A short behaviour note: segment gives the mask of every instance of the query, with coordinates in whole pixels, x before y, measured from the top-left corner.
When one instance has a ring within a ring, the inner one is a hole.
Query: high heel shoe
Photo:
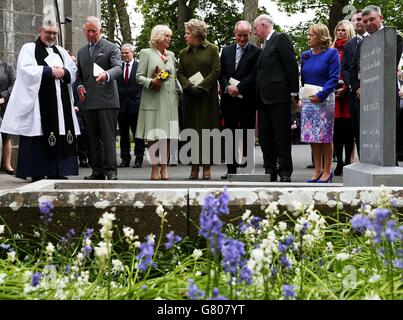
[[[203,180],[207,180],[211,179],[211,168],[208,164],[208,166],[203,166]]]
[[[190,180],[194,180],[198,179],[199,170],[199,166],[192,166],[192,168],[191,173],[189,177]]]
[[[323,175],[323,171],[322,171],[319,176],[315,179],[309,179],[304,182],[308,183],[316,183],[321,177]]]
[[[325,180],[317,180],[316,183],[332,183],[332,180],[334,176],[333,170],[330,174],[329,178]]]

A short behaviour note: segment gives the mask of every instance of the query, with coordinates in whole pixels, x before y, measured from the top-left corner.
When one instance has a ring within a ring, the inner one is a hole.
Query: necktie
[[[237,69],[238,65],[243,53],[244,49],[244,47],[239,47],[239,48],[236,53],[235,65],[235,69]]]
[[[128,84],[129,78],[129,65],[130,67],[129,63],[126,63],[125,73],[125,77],[124,79],[126,84]]]
[[[93,47],[94,49],[94,45],[95,44],[91,43],[89,45],[89,51],[90,57],[92,55]]]

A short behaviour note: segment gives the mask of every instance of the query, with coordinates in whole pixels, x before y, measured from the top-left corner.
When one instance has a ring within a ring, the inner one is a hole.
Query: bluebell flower
[[[399,229],[395,227],[396,223],[396,222],[392,220],[387,222],[387,226],[384,233],[386,239],[389,241],[394,243],[395,242],[401,237],[400,231]]]
[[[212,297],[208,299],[211,300],[228,300],[228,298],[226,298],[226,297],[219,294],[219,290],[218,288],[214,288],[212,292]]]
[[[53,214],[52,212],[53,208],[53,205],[51,201],[50,201],[44,200],[46,201],[42,201],[39,203],[40,219],[41,223],[45,225],[47,225],[51,223]]]
[[[226,240],[223,245],[221,251],[223,257],[221,262],[225,272],[234,274],[237,274],[241,266],[242,258],[245,253],[245,245],[243,242],[236,240]]]
[[[391,198],[390,201],[390,203],[393,208],[397,208],[398,204],[397,202],[397,198]]]
[[[93,236],[94,228],[87,228],[86,231],[85,231],[83,236],[85,240],[86,239],[91,238],[92,234]]]
[[[92,246],[88,245],[87,245],[81,249],[81,252],[85,255],[83,256],[89,257],[91,254],[93,250]]]
[[[253,274],[252,270],[247,267],[246,264],[244,264],[241,269],[240,274],[240,282],[244,282],[249,285],[252,284],[253,280]]]
[[[288,285],[286,284],[282,286],[283,294],[284,297],[287,298],[295,298],[296,295],[294,291],[295,286],[293,285]]]
[[[284,244],[280,242],[278,244],[278,249],[280,253],[285,253],[288,247]]]
[[[147,236],[146,241],[142,243],[141,243],[138,255],[137,254],[136,259],[140,261],[139,265],[137,267],[138,270],[145,271],[150,266],[157,266],[155,265],[157,264],[153,263],[152,258],[154,254],[154,242],[155,241],[151,240],[150,236]]]
[[[375,220],[376,221],[381,223],[385,223],[387,220],[392,214],[391,210],[386,208],[376,208],[375,210],[374,208]]]
[[[31,283],[33,287],[35,287],[39,285],[40,283],[40,279],[41,281],[42,276],[41,272],[36,272],[32,274],[32,279]]]
[[[365,231],[366,229],[370,228],[371,224],[370,219],[366,216],[361,215],[363,214],[357,214],[352,218],[351,223],[353,229],[361,233]]]
[[[293,235],[289,234],[291,235],[288,235],[284,242],[287,247],[288,247],[294,242],[294,238]]]
[[[67,264],[64,270],[64,274],[67,275],[70,273],[71,269],[71,265],[69,264]]]
[[[230,198],[230,195],[227,190],[227,188],[225,185],[223,193],[218,197],[218,214],[221,214],[228,215],[229,213],[228,203]]]
[[[4,243],[0,244],[0,249],[6,250],[7,251],[11,251],[12,248],[11,245],[7,244],[2,244]]]
[[[396,267],[396,268],[401,269],[403,269],[403,260],[402,258],[400,259],[395,259],[393,262]]]
[[[301,236],[306,234],[307,231],[309,227],[309,225],[307,221],[305,221],[302,226],[301,232]]]
[[[216,242],[217,240],[217,248],[219,252],[225,237],[221,231],[223,224],[218,215],[218,201],[210,193],[205,198],[200,219],[200,227],[199,234],[207,240],[210,244],[211,251],[212,251],[214,255]]]
[[[287,257],[283,255],[284,256],[281,256],[280,260],[283,267],[288,270],[291,269],[292,265],[292,264],[288,259]]]
[[[188,284],[189,282],[188,289],[188,294],[187,294],[190,300],[198,300],[204,298],[205,294],[205,292],[199,289],[197,285],[195,284],[193,279],[188,279]]]
[[[174,244],[182,240],[181,236],[175,235],[174,231],[170,231],[170,232],[166,234],[166,235],[168,242],[165,243],[165,248],[168,249],[172,248]]]

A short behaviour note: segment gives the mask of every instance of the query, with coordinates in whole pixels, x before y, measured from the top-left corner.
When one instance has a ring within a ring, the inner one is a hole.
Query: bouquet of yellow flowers
[[[152,75],[152,80],[150,84],[150,89],[154,90],[158,92],[160,91],[162,84],[165,81],[170,79],[168,78],[173,78],[173,76],[168,69],[159,69],[159,68],[157,65]]]

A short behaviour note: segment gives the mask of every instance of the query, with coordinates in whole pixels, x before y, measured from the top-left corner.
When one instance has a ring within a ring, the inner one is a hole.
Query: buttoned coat
[[[79,50],[77,56],[78,69],[77,72],[77,78],[78,86],[83,85],[87,91],[86,96],[87,97],[83,104],[85,110],[108,109],[119,108],[119,99],[116,79],[122,75],[121,60],[120,51],[117,45],[101,38],[92,50],[93,50],[92,54],[89,53],[88,45],[86,45]],[[96,78],[93,74],[94,62],[109,74],[110,80],[103,84],[96,82]]]
[[[180,51],[179,59],[178,78],[183,88],[184,94],[184,124],[186,128],[192,128],[201,133],[201,129],[211,129],[218,128],[219,122],[218,78],[220,74],[220,60],[218,51],[218,47],[205,40],[195,51],[189,46]],[[188,79],[199,71],[205,79],[197,86],[203,91],[200,95],[196,96],[192,95],[188,90],[192,85]]]
[[[137,68],[136,79],[138,83],[143,86],[140,104],[140,109],[136,134],[136,138],[155,141],[153,140],[165,139],[155,129],[160,129],[160,132],[166,134],[166,138],[173,139],[178,139],[179,135],[178,110],[178,94],[176,90],[175,81],[176,74],[175,67],[175,57],[173,52],[167,50],[168,60],[164,63],[156,49],[148,48],[140,50],[139,57],[139,63]],[[168,70],[171,75],[168,79],[164,81],[159,92],[150,89],[150,84],[157,65],[160,70]]]

